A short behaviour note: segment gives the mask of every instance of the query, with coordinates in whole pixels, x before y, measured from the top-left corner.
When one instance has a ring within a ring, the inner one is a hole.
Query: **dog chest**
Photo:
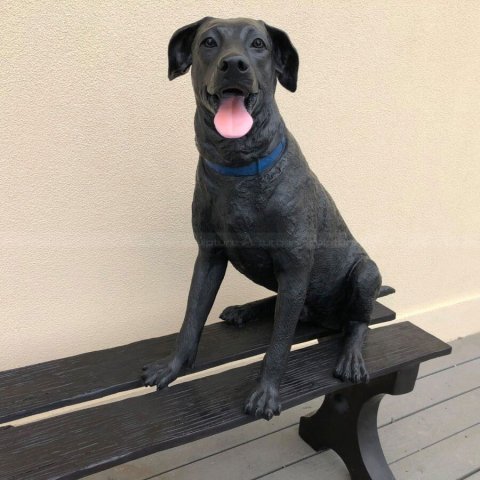
[[[229,243],[233,246],[248,246],[253,247],[259,244],[260,237],[268,232],[268,219],[265,214],[264,208],[259,209],[255,201],[254,195],[243,196],[232,194],[228,191],[227,194],[220,196],[215,199],[212,211],[212,219],[215,230],[218,236],[227,243]]]

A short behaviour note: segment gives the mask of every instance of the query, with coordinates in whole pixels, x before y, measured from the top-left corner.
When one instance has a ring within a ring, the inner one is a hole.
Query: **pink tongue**
[[[215,116],[214,121],[215,126],[219,134],[226,138],[239,138],[247,134],[253,124],[253,119],[246,109],[244,103],[244,96],[233,96],[222,99],[219,109]]]

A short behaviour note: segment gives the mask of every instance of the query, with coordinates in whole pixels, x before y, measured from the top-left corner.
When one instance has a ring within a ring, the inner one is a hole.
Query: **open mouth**
[[[238,88],[224,88],[221,93],[222,97],[237,96],[245,96],[245,93],[242,89]]]
[[[252,113],[256,100],[258,96],[258,93],[251,93],[241,88],[235,87],[227,88],[222,90],[217,94],[211,94],[206,91],[207,98],[209,102],[212,106],[215,113],[217,113],[221,104],[222,100],[233,97],[243,97],[244,105],[248,113]]]
[[[253,125],[254,121],[252,114],[258,94],[252,93],[240,86],[234,86],[221,89],[214,94],[210,94],[206,91],[207,98],[214,112],[214,120],[213,122],[218,133],[225,138],[235,139],[243,137],[249,132]]]

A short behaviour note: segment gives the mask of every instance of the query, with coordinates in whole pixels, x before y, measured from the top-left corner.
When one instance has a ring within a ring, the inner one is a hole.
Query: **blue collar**
[[[260,174],[275,163],[281,156],[284,151],[286,143],[286,139],[282,139],[280,143],[277,146],[268,156],[258,159],[247,165],[239,167],[234,167],[226,166],[211,162],[204,157],[203,158],[206,164],[213,170],[222,175],[229,176],[251,176]]]

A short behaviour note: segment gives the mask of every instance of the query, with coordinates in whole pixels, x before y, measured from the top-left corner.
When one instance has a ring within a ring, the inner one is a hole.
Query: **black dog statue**
[[[193,228],[198,250],[185,316],[175,350],[169,358],[145,366],[142,378],[145,385],[163,388],[176,379],[182,368],[193,365],[202,331],[225,273],[228,261],[251,280],[277,293],[269,298],[225,309],[221,315],[222,320],[239,326],[269,313],[274,319],[271,343],[264,357],[258,384],[246,401],[244,412],[269,419],[281,412],[279,389],[298,321],[317,322],[327,327],[345,332],[345,342],[333,375],[345,381],[368,382],[368,375],[361,352],[375,299],[394,291],[389,287],[382,287],[379,270],[350,232],[330,196],[310,169],[295,139],[285,126],[274,97],[277,81],[292,93],[296,90],[299,56],[286,33],[263,22],[243,18],[226,20],[206,17],[175,32],[169,43],[168,53],[170,81],[188,72],[190,66],[197,107],[194,122],[199,159],[193,203]]]

